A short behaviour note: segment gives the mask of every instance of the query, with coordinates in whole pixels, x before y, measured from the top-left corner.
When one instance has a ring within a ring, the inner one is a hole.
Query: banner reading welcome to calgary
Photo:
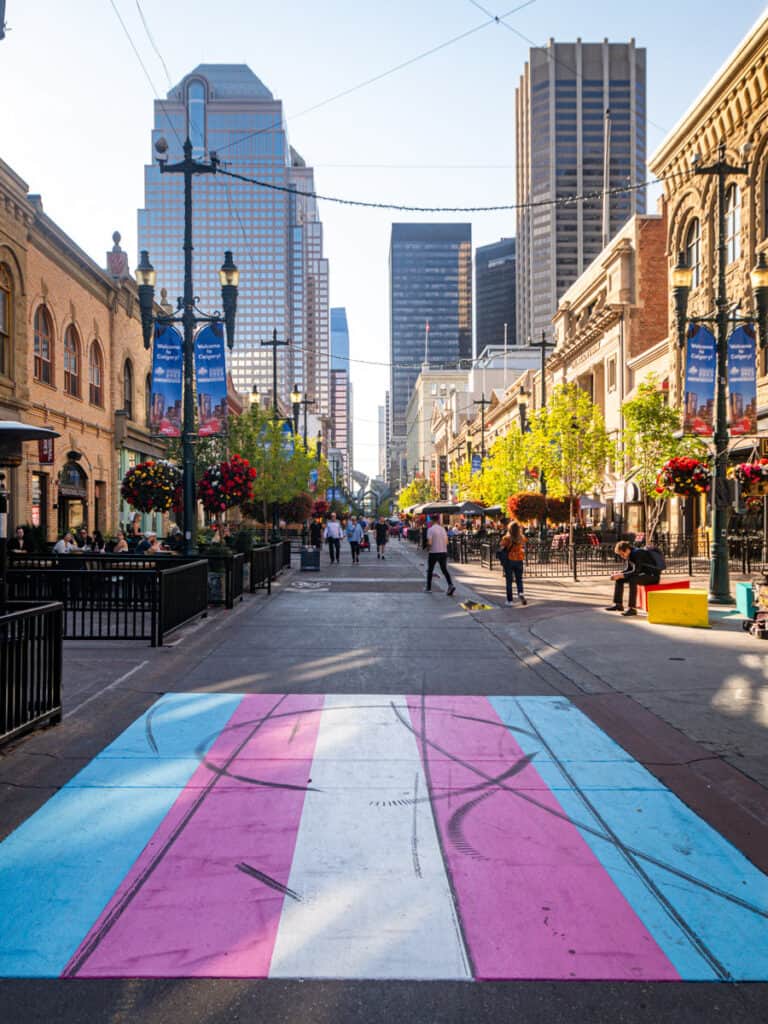
[[[227,419],[227,391],[223,325],[218,321],[206,326],[197,336],[195,343],[195,364],[199,423],[198,428],[198,436],[209,436],[223,433],[226,429]]]
[[[181,335],[173,326],[159,323],[156,327],[153,356],[151,395],[150,428],[152,433],[170,437],[179,437],[181,433],[182,379],[183,360]]]
[[[756,343],[754,325],[748,324],[735,329],[728,340],[728,422],[729,430],[732,435],[749,435],[757,433]]]
[[[687,335],[683,432],[707,436],[713,434],[715,397],[716,345],[714,336],[708,329],[700,325],[691,324]]]

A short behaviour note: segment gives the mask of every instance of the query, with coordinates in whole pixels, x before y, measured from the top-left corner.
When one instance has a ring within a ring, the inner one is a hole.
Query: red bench
[[[690,589],[690,579],[683,580],[667,580],[654,585],[639,585],[637,592],[637,606],[639,610],[647,611],[647,593],[651,591],[676,589]]]

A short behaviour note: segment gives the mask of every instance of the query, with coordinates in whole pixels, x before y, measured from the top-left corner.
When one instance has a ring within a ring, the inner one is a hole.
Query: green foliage
[[[666,394],[659,386],[657,378],[650,376],[637,386],[635,397],[624,403],[622,407],[624,418],[624,453],[630,465],[633,476],[643,494],[646,530],[652,535],[662,512],[667,493],[656,494],[656,481],[661,468],[669,459],[680,456],[690,456],[701,459],[707,459],[707,446],[700,438],[690,435],[674,437],[680,432],[680,416],[678,411],[669,407]]]
[[[474,475],[474,490],[478,492],[477,497],[473,497],[469,500],[481,500],[490,505],[498,504],[504,508],[510,495],[528,489],[529,482],[526,478],[526,471],[528,464],[528,435],[522,433],[518,425],[514,424],[505,435],[496,439],[483,465],[482,472]]]
[[[607,464],[615,458],[615,449],[606,431],[600,409],[576,383],[566,383],[555,387],[546,408],[537,410],[531,418],[531,429],[526,441],[530,464],[535,465],[546,475],[548,493],[555,497],[575,498],[594,490],[602,484]]]
[[[430,481],[423,478],[416,478],[398,492],[398,504],[401,510],[413,505],[422,504],[427,502],[436,500],[438,496],[434,487]]]
[[[322,493],[332,480],[324,459],[319,463],[303,446],[300,438],[294,438],[295,445],[293,454],[287,457],[283,449],[282,421],[272,419],[267,411],[263,410],[256,404],[239,416],[230,418],[229,449],[247,458],[257,473],[253,488],[254,502],[270,505],[274,503],[287,503],[307,490],[309,474],[312,469],[319,469],[318,492]]]

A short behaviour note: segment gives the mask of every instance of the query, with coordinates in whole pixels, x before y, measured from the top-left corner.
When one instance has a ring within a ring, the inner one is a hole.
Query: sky
[[[700,0],[647,0],[639,5],[602,0],[579,4],[564,0],[390,0],[386,5],[365,0],[232,0],[218,5],[186,0],[7,0],[7,34],[0,46],[0,156],[42,197],[45,211],[101,266],[115,229],[120,231],[133,268],[136,263],[136,210],[143,205],[143,165],[149,161],[153,102],[199,63],[246,63],[283,103],[291,143],[316,170],[316,188],[322,195],[407,205],[458,206],[513,204],[515,200],[514,95],[530,46],[574,39],[624,41],[632,37],[647,50],[648,146],[649,157],[761,15],[765,0],[704,6]],[[355,468],[374,473],[378,455],[377,409],[389,384],[388,249],[392,221],[471,220],[475,247],[515,234],[515,213],[430,215],[366,210],[323,201],[320,207],[330,271],[331,306],[346,306],[349,321],[354,408]],[[238,261],[236,236],[231,246]]]

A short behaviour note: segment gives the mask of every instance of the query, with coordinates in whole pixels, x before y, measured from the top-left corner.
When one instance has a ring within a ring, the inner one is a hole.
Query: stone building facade
[[[110,534],[119,526],[119,485],[127,466],[149,456],[159,457],[163,451],[151,439],[147,424],[151,354],[144,349],[135,281],[128,276],[127,259],[119,248],[119,235],[109,261],[111,273],[102,269],[44,213],[40,197],[29,195],[26,183],[8,166],[0,161],[0,286],[6,315],[2,338],[5,355],[0,376],[0,416],[54,428],[60,435],[49,454],[32,444],[25,445],[23,465],[12,471],[11,522],[39,526],[48,539],[80,525]]]
[[[732,176],[726,183],[726,212],[727,292],[730,303],[738,307],[742,316],[755,309],[748,275],[760,252],[768,250],[768,70],[768,11],[758,22],[652,156],[648,164],[653,175],[663,181],[663,203],[667,226],[667,269],[670,274],[681,251],[695,272],[688,310],[691,315],[708,315],[714,311],[717,286],[717,178],[693,173],[696,160],[706,166],[717,159],[719,144],[724,143],[729,164],[747,164],[747,174]],[[683,366],[676,342],[675,313],[671,294],[668,301],[668,339],[670,359],[674,369],[670,387],[675,402],[680,402]],[[764,351],[758,363],[758,412],[760,433],[768,432],[768,380]]]

